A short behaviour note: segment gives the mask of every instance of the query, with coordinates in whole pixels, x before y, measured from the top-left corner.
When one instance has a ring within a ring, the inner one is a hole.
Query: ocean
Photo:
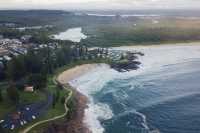
[[[152,46],[128,47],[112,48],[116,50],[137,50],[143,52],[146,56],[138,58],[142,63],[141,68],[135,71],[133,71],[122,73],[117,72],[106,65],[100,65],[95,69],[80,77],[70,83],[81,92],[89,98],[88,108],[85,111],[85,117],[84,121],[93,133],[200,133],[200,64],[200,45],[195,44],[193,45],[187,45],[183,44],[181,45],[176,45]]]

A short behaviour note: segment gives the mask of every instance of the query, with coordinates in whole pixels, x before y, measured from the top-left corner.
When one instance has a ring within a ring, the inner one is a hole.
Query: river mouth
[[[71,28],[65,31],[55,35],[52,35],[53,38],[59,40],[68,40],[74,42],[79,42],[83,39],[86,39],[87,37],[86,35],[82,33],[82,29],[81,27],[77,27],[75,28]]]

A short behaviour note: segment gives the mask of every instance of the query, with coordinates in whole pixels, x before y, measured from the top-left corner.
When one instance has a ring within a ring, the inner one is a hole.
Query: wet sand
[[[87,127],[83,122],[84,118],[85,109],[87,108],[87,97],[82,94],[75,89],[71,88],[73,89],[73,101],[75,106],[74,109],[70,115],[68,119],[65,120],[65,122],[61,123],[52,122],[49,126],[44,132],[45,133],[91,133]],[[58,81],[62,84],[69,84],[70,81],[79,77],[85,74],[95,68],[99,66],[101,64],[86,64],[84,65],[76,66],[76,67],[69,69],[60,74],[57,78]]]
[[[70,83],[68,82],[79,77],[85,74],[93,69],[94,69],[100,65],[101,64],[83,64],[85,65],[80,65],[73,68],[67,70],[63,72],[59,75],[57,79],[58,79],[58,80],[61,84],[65,84]]]

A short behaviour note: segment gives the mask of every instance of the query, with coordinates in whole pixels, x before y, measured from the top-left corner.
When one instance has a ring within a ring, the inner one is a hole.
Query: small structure
[[[7,61],[10,61],[12,58],[9,56],[6,55],[2,57]]]
[[[21,41],[26,43],[29,42],[32,37],[31,35],[25,35],[21,37]]]
[[[2,56],[9,55],[9,51],[3,48],[0,48],[0,56]]]
[[[4,122],[4,120],[0,120],[0,124]]]
[[[21,115],[21,112],[16,112],[11,115],[11,116],[13,120],[19,120]]]
[[[36,119],[36,116],[32,115],[32,119]]]
[[[25,86],[24,91],[27,92],[34,92],[34,87],[32,86]]]

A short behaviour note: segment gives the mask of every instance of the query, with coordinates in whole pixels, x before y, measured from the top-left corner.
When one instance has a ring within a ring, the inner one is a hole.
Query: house
[[[9,54],[9,51],[3,48],[0,48],[0,56],[4,56]]]
[[[2,57],[7,61],[10,61],[12,58],[9,56],[6,55]]]
[[[34,87],[32,86],[25,86],[24,91],[27,92],[34,92]]]
[[[33,37],[30,35],[25,35],[21,37],[21,41],[23,42],[27,42],[25,43],[29,42],[29,40]]]

